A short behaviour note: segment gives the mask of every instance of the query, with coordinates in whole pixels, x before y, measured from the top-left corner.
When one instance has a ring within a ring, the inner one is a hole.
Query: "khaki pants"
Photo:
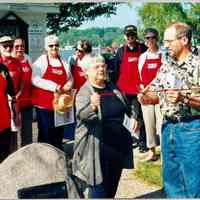
[[[159,104],[155,104],[157,105],[142,105],[142,110],[145,127],[146,133],[147,143],[147,147],[150,148],[155,147],[158,145],[157,142],[157,136],[161,134],[162,118],[162,116],[160,112],[160,108]]]

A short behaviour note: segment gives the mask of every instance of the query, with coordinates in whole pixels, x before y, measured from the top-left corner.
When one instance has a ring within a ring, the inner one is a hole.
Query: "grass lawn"
[[[136,170],[134,170],[134,175],[139,178],[143,180],[148,183],[154,184],[159,186],[162,187],[162,170],[161,161],[159,158],[159,160],[152,162],[142,162],[138,161],[137,164]],[[156,154],[160,154],[160,152],[159,152]]]

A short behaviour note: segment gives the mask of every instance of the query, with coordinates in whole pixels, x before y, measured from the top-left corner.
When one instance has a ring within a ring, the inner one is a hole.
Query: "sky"
[[[137,26],[139,22],[139,18],[136,11],[136,7],[140,5],[141,5],[141,3],[137,3],[135,2],[133,6],[133,2],[130,7],[127,3],[122,4],[118,6],[116,15],[111,15],[110,19],[102,16],[103,17],[98,17],[93,21],[84,22],[82,26],[78,27],[81,29],[83,29],[95,27],[119,27],[121,28],[129,24],[132,24]]]

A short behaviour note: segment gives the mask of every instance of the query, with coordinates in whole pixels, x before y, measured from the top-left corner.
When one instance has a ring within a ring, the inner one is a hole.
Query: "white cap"
[[[14,40],[9,36],[4,36],[0,37],[0,43],[13,42]]]
[[[47,37],[46,35],[44,42],[45,40],[45,49],[49,48],[48,47],[48,45],[55,44],[55,43],[59,43],[59,38],[55,35],[48,35]]]

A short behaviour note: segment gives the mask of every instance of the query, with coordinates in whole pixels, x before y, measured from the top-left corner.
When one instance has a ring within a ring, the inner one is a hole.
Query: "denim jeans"
[[[192,119],[194,120],[189,120],[182,122],[174,123],[167,121],[163,123],[162,132],[162,140],[163,162],[163,177],[164,189],[168,198],[200,198],[200,119]]]

